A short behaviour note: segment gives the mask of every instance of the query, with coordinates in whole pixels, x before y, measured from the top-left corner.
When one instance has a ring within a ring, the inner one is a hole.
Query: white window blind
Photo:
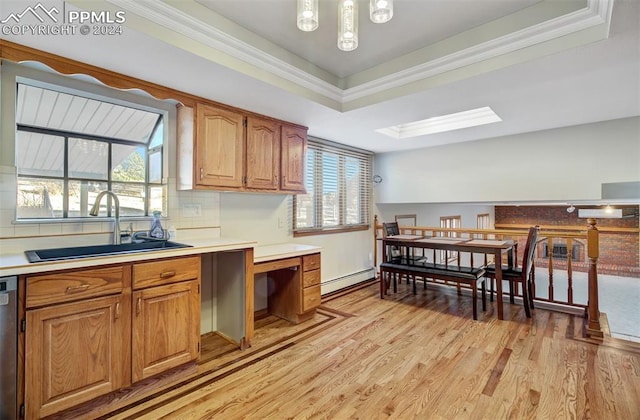
[[[299,232],[307,232],[359,228],[366,228],[370,222],[371,188],[370,180],[372,153],[367,151],[356,149],[317,139],[309,138],[306,159],[306,172],[305,176],[306,194],[298,194],[294,200],[294,231]]]

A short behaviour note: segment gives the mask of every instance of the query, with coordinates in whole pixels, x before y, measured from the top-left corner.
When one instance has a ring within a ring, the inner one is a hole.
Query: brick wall
[[[640,221],[640,214],[638,206],[629,206],[632,216],[619,219],[597,219],[597,226],[600,230],[600,255],[598,261],[598,273],[632,277],[640,277],[640,235],[636,232],[602,232],[608,227],[639,229]],[[573,213],[568,213],[565,206],[495,206],[495,225],[532,225],[573,227],[585,229],[587,225],[587,219],[579,218],[577,208]],[[575,258],[572,262],[573,271],[587,271],[588,261],[583,256]],[[538,267],[548,267],[548,259],[543,258],[541,246],[538,248],[535,262]],[[554,258],[553,267],[559,269],[566,269],[567,265],[566,260]],[[524,249],[524,242],[519,245],[519,255]],[[579,208],[598,208],[591,206],[582,206]]]

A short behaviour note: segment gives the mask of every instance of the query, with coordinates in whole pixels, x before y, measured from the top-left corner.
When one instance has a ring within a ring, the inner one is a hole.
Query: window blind
[[[305,183],[307,194],[297,194],[294,200],[294,230],[299,231],[330,230],[357,227],[366,227],[370,221],[371,193],[371,169],[372,153],[364,150],[358,149],[319,139],[309,138],[307,147]]]

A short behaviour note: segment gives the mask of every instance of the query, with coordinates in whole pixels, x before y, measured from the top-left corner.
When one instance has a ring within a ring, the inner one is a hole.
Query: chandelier
[[[357,0],[339,0],[338,5],[338,38],[337,45],[340,50],[345,51],[352,51],[356,49],[358,45],[358,7]],[[318,0],[297,0],[297,27],[303,31],[314,31],[319,26],[318,5]],[[384,23],[389,21],[393,16],[393,0],[370,0],[369,12],[370,20],[374,23]]]

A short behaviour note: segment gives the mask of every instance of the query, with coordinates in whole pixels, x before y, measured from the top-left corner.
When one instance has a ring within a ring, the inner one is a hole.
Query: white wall
[[[640,117],[623,119],[502,137],[430,148],[376,155],[374,163],[374,173],[382,176],[383,180],[376,188],[376,203],[455,203],[521,201],[561,201],[600,200],[602,183],[640,181]]]
[[[381,203],[376,205],[376,209],[379,222],[387,222],[395,220],[395,215],[414,214],[417,216],[417,226],[440,226],[440,217],[447,216],[461,216],[461,227],[473,229],[477,227],[477,214],[490,214],[490,226],[493,226],[494,220],[494,206],[490,205],[477,205],[465,204],[461,205],[447,204],[432,204],[410,203],[409,204],[397,203],[392,204],[386,203]]]
[[[257,240],[259,245],[263,245],[282,242],[293,242],[314,245],[322,247],[322,293],[326,293],[372,277],[373,230],[323,235],[317,235],[294,238],[292,232],[292,197],[288,195],[277,195],[246,193],[221,193],[220,198],[220,219],[222,236]],[[256,309],[260,309],[259,304],[266,296],[266,286],[257,281]]]

